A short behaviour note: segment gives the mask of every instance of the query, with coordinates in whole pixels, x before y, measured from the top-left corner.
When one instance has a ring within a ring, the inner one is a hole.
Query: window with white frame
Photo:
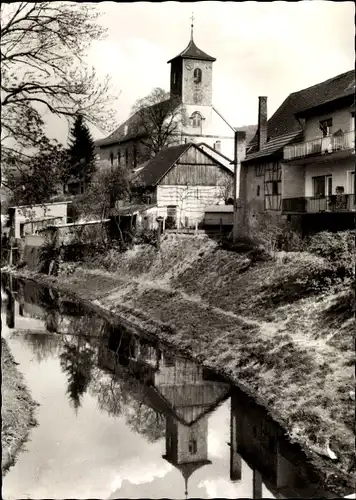
[[[191,116],[191,121],[192,127],[196,128],[201,127],[202,123],[202,115],[198,112],[194,112]]]
[[[312,178],[313,182],[313,196],[318,197],[323,197],[332,195],[332,176],[330,175],[326,175],[322,176],[317,176]]]

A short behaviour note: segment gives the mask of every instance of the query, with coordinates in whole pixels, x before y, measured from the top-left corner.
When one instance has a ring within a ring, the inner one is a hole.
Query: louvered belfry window
[[[194,71],[194,83],[196,84],[200,84],[202,80],[202,72],[200,68],[196,68]]]

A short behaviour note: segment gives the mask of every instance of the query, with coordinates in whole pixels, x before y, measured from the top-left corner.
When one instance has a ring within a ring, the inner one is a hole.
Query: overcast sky
[[[290,93],[307,87],[354,68],[354,2],[313,1],[291,2],[224,2],[206,1],[201,2],[146,2],[126,3],[104,2],[96,4],[102,15],[99,22],[109,30],[106,40],[93,43],[88,56],[88,61],[97,68],[98,75],[111,74],[114,91],[121,93],[116,105],[118,122],[123,122],[127,118],[136,99],[145,96],[156,86],[169,90],[170,66],[167,61],[180,53],[189,44],[191,16],[194,11],[194,40],[198,47],[217,59],[213,67],[213,103],[234,127],[257,123],[258,95],[268,95],[268,111],[269,117]],[[66,142],[67,128],[51,125],[51,134]],[[105,137],[98,130],[93,131],[94,139]]]

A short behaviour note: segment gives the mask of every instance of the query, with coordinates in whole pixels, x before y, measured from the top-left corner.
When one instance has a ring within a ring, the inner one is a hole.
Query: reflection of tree
[[[90,391],[92,395],[96,397],[98,402],[99,408],[112,416],[120,416],[123,410],[123,406],[129,402],[129,395],[127,391],[124,391],[121,385],[113,375],[107,375],[99,372],[98,375],[91,385]]]
[[[77,337],[72,344],[66,340],[63,345],[63,349],[60,355],[60,362],[62,370],[66,373],[68,382],[67,392],[75,410],[79,409],[81,402],[81,397],[86,391],[91,379],[91,375],[94,364],[94,360],[95,352],[94,348],[83,343],[81,339]]]
[[[136,400],[132,400],[130,406],[130,407],[126,413],[126,421],[130,429],[146,437],[149,442],[153,443],[165,436],[165,416],[161,413],[159,413],[142,401]]]
[[[128,372],[120,373],[120,377],[115,374],[103,374],[99,369],[90,386],[90,391],[93,396],[97,397],[99,408],[111,415],[117,417],[123,415],[125,416],[127,425],[135,432],[145,436],[149,442],[154,442],[165,436],[165,419],[164,415],[157,412],[149,406],[149,402],[145,398],[143,384]]]
[[[33,352],[35,356],[36,361],[39,363],[46,360],[46,359],[55,357],[59,350],[61,339],[52,335],[44,333],[34,333],[30,332],[23,335],[22,337],[26,342]]]
[[[99,337],[105,332],[106,324],[105,320],[93,314],[88,313],[82,316],[77,316],[69,317],[68,332],[76,336],[80,337],[81,341],[96,345],[99,340]]]

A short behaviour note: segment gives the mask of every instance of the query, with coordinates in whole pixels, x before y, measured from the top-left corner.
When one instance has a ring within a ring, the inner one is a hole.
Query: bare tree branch
[[[155,88],[149,95],[144,98],[138,100],[133,107],[133,111],[136,115],[136,122],[133,126],[132,133],[140,137],[140,141],[149,151],[151,156],[155,156],[159,151],[177,141],[177,137],[180,133],[182,126],[186,120],[185,110],[181,103],[181,101],[175,98],[170,98],[168,94],[161,88]]]
[[[92,41],[100,40],[106,32],[97,22],[99,14],[94,5],[66,2],[48,2],[27,2],[2,4],[0,12],[1,28],[1,88],[2,166],[6,168],[9,163],[23,163],[25,150],[34,152],[46,142],[42,112],[48,110],[55,115],[64,117],[71,122],[79,112],[86,122],[93,124],[103,130],[111,130],[115,124],[112,104],[115,98],[110,93],[110,80],[107,75],[102,82],[98,79],[94,68],[88,68],[84,62],[84,58]]]

